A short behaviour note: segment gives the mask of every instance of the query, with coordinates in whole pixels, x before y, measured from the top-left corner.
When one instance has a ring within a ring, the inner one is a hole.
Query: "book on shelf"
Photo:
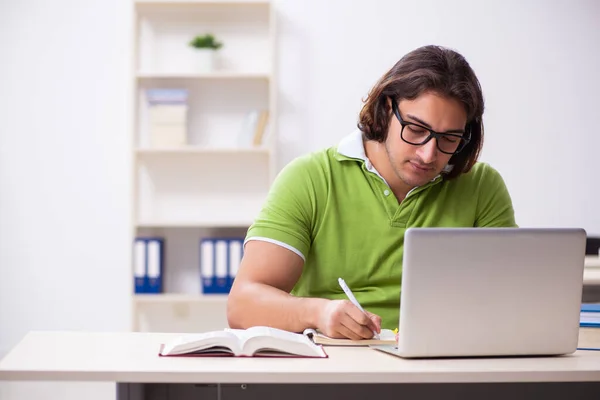
[[[188,91],[185,89],[178,89],[146,89],[146,96],[149,109],[149,115],[148,119],[150,142],[151,146],[156,148],[167,147],[179,147],[187,144],[187,135]]]
[[[314,329],[307,329],[302,333],[310,339],[316,344],[319,344],[327,346],[358,346],[381,345],[396,345],[395,332],[388,329],[382,329],[380,335],[380,339],[362,339],[356,340],[344,338],[332,338],[323,334],[319,331]]]
[[[246,116],[243,122],[238,138],[239,145],[243,147],[258,147],[265,143],[267,138],[268,132],[269,110],[251,110]]]
[[[253,140],[253,146],[259,146],[263,143],[263,139],[267,125],[269,114],[268,110],[262,110],[259,114],[257,123],[254,131]]]
[[[580,324],[578,346],[578,350],[585,350],[600,351],[600,304],[596,303],[582,303],[580,311]]]
[[[155,88],[151,89],[146,89],[145,92],[147,101],[149,105],[164,105],[168,104],[177,105],[187,104],[189,93],[187,89],[177,88]]]
[[[580,318],[580,327],[589,328],[600,328],[600,303],[584,303],[581,305]]]
[[[305,335],[268,327],[257,326],[247,329],[227,329],[202,333],[181,335],[169,342],[162,344],[159,351],[159,356],[166,357],[172,356],[203,357],[290,357],[327,358],[328,356],[322,346],[314,343]]]

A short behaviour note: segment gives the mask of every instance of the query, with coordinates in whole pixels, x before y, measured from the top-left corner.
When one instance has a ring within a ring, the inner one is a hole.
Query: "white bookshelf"
[[[215,80],[219,79],[232,80],[262,80],[269,81],[271,76],[267,73],[255,73],[233,72],[212,72],[210,73],[138,73],[137,77],[139,81],[146,80],[175,80],[180,79],[203,80]]]
[[[208,147],[203,147],[185,146],[187,147],[171,148],[163,148],[157,149],[155,148],[137,149],[136,153],[138,157],[163,157],[189,155],[199,155],[197,156],[219,154],[223,155],[240,156],[254,154],[261,154],[266,157],[270,157],[271,149],[267,147],[248,148],[230,147],[221,148],[217,147],[212,148]]]
[[[276,150],[277,102],[275,38],[276,32],[275,15],[271,1],[133,1],[134,15],[134,68],[131,74],[133,84],[132,149],[133,153],[132,182],[132,242],[138,236],[157,236],[165,239],[163,294],[136,294],[133,285],[133,265],[131,265],[132,331],[191,331],[221,329],[226,323],[226,295],[202,294],[200,281],[199,244],[202,237],[243,237],[263,203],[276,173]],[[149,108],[145,95],[147,89],[184,89],[188,91],[186,145],[154,147],[150,139],[149,126]],[[196,53],[187,44],[197,34],[211,33],[225,45],[218,50],[216,68],[209,72],[195,70],[193,57]],[[255,144],[243,136],[243,126],[251,111],[269,110],[268,124],[261,144]]]
[[[135,297],[135,302],[142,305],[145,304],[168,303],[175,304],[191,304],[196,303],[213,304],[219,306],[221,306],[227,302],[227,295],[207,295],[203,296],[184,294],[161,294],[157,295],[137,294]]]

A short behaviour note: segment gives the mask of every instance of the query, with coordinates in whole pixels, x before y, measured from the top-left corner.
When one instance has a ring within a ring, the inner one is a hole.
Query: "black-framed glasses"
[[[436,144],[439,151],[446,154],[456,154],[463,150],[470,140],[470,132],[452,133],[443,133],[437,132],[431,129],[415,123],[403,121],[396,100],[392,98],[392,107],[394,113],[402,127],[400,135],[402,140],[409,144],[418,146],[423,145],[430,141],[432,138],[436,138]]]

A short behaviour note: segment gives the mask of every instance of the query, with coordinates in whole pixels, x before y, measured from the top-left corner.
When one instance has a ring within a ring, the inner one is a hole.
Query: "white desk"
[[[203,398],[200,394],[212,398],[259,398],[267,393],[282,391],[287,399],[302,398],[317,390],[321,394],[333,389],[348,398],[367,393],[381,395],[400,394],[399,389],[410,395],[436,394],[460,393],[462,397],[476,397],[484,393],[487,399],[498,397],[537,393],[546,398],[569,392],[572,397],[600,390],[600,351],[578,351],[572,355],[559,357],[458,359],[440,360],[406,360],[366,348],[346,348],[326,347],[329,359],[204,358],[160,358],[157,354],[160,343],[173,338],[175,334],[139,333],[31,332],[0,362],[0,380],[114,381],[118,383],[118,395],[120,399],[140,399]],[[597,334],[593,333],[596,344],[600,343],[600,329]],[[507,385],[501,383],[530,382],[524,391],[526,383]],[[545,390],[543,383],[551,384]],[[313,386],[297,385],[309,383]]]

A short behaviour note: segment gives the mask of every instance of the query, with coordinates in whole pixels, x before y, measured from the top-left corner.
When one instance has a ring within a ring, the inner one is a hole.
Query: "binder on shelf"
[[[147,277],[148,275],[147,284],[148,282],[147,291],[149,293],[162,293],[163,285],[163,271],[164,251],[163,240],[156,238],[148,239],[146,244],[147,248]]]
[[[225,239],[217,239],[215,243],[215,286],[217,293],[228,293],[230,288],[228,286],[229,281],[228,266],[229,262],[228,255],[228,241]]]
[[[134,290],[136,294],[162,293],[163,289],[164,242],[164,239],[152,237],[153,238],[137,237],[134,243]]]
[[[234,281],[240,266],[241,260],[243,256],[243,239],[231,239],[229,242],[229,279],[228,283],[230,290]]]
[[[214,243],[213,239],[207,238],[201,240],[200,251],[200,264],[201,280],[202,292],[205,294],[215,293],[214,270],[215,266],[214,259]]]
[[[200,266],[202,290],[203,294],[227,294],[230,290],[238,270],[243,253],[243,239],[233,238],[202,238],[200,244]]]
[[[142,239],[136,238],[134,242],[133,262],[134,264],[134,293],[139,294],[146,293],[146,273],[147,267],[146,246],[146,242]]]

